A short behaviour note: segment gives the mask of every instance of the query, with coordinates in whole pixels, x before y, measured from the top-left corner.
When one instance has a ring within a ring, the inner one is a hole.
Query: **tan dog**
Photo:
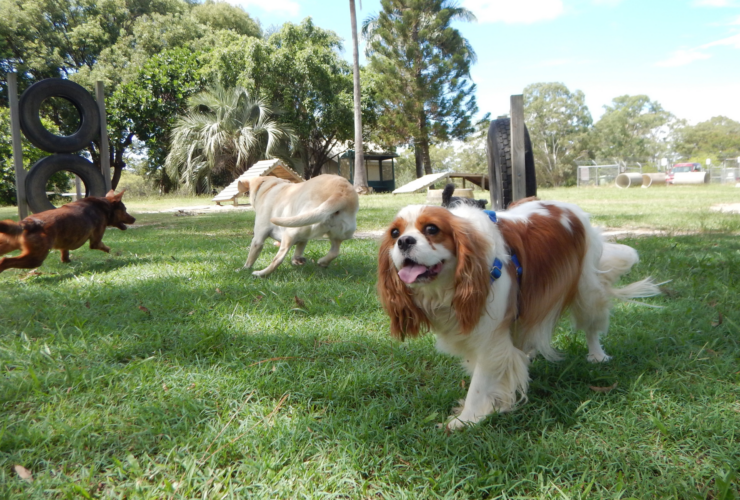
[[[326,267],[338,256],[341,242],[352,237],[356,228],[356,217],[359,207],[359,199],[351,184],[341,176],[324,174],[302,183],[294,183],[275,177],[256,177],[239,182],[239,193],[248,193],[256,214],[253,238],[245,268],[251,268],[257,259],[268,236],[280,242],[280,248],[270,265],[263,270],[252,272],[256,276],[267,276],[281,264],[291,247],[296,245],[291,264],[302,265],[306,261],[302,255],[308,241],[327,236],[332,244],[329,253],[318,261],[319,266]]]

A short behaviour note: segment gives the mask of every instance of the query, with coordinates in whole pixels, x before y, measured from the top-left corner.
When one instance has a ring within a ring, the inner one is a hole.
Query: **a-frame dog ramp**
[[[393,191],[393,194],[405,194],[417,192],[427,188],[443,179],[448,178],[450,174],[448,171],[444,173],[438,173],[425,175]]]
[[[304,182],[304,179],[296,172],[286,165],[279,159],[273,159],[260,161],[256,163],[213,198],[218,206],[222,202],[231,201],[236,205],[239,194],[238,185],[241,180],[255,177],[272,175],[295,183]]]

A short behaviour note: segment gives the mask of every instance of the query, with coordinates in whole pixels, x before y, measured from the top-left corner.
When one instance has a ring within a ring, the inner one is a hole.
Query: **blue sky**
[[[471,43],[479,58],[472,70],[480,110],[496,116],[508,112],[509,95],[520,93],[529,83],[561,81],[572,90],[582,90],[595,121],[603,112],[603,106],[619,95],[645,94],[657,101],[667,110],[693,124],[722,114],[740,122],[740,0],[459,0],[479,18],[476,23],[459,23],[455,25]],[[267,28],[287,21],[297,22],[310,15],[318,26],[336,31],[345,41],[344,57],[351,61],[351,37],[348,0],[228,0],[231,4],[240,5]],[[380,0],[362,0],[362,10],[358,10],[359,21],[380,10]]]

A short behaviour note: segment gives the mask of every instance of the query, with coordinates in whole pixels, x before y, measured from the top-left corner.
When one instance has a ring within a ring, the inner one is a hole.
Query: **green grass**
[[[376,241],[346,241],[339,258],[326,270],[310,262],[300,269],[285,263],[266,280],[235,271],[245,261],[255,213],[245,212],[176,217],[171,214],[138,214],[136,228],[105,234],[112,254],[82,249],[72,252],[72,264],[61,264],[55,252],[36,273],[10,269],[0,277],[0,498],[625,498],[737,498],[740,463],[740,242],[735,234],[740,216],[709,212],[713,203],[740,201],[740,190],[712,187],[655,190],[565,189],[543,191],[540,196],[576,202],[591,212],[596,222],[611,227],[664,228],[675,235],[625,240],[639,250],[642,261],[626,280],[652,275],[660,280],[673,279],[665,296],[647,300],[663,310],[622,303],[615,308],[605,347],[615,360],[603,365],[588,364],[582,335],[572,335],[565,320],[557,327],[556,343],[565,356],[561,363],[534,361],[528,402],[510,414],[493,416],[475,427],[450,435],[435,429],[465,392],[461,381],[470,382],[455,359],[435,352],[432,336],[403,344],[393,341],[375,295]],[[382,229],[403,204],[424,198],[383,196],[362,197],[359,230]],[[208,202],[198,199],[127,200],[132,211]],[[315,261],[329,250],[327,241],[310,242],[305,256]],[[19,463],[34,473],[34,483],[21,481],[12,468]],[[277,250],[267,245],[256,267],[265,267]],[[0,207],[0,218],[13,216],[14,209]],[[615,384],[608,394],[590,390]]]

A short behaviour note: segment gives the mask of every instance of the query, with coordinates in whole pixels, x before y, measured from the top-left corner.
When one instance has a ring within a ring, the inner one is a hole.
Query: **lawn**
[[[629,190],[603,188],[542,190],[541,197],[576,202],[592,213],[596,224],[613,228],[661,229],[665,235],[622,240],[638,249],[642,260],[625,281],[651,276],[670,281],[663,296],[646,300],[660,309],[630,304],[616,305],[604,349],[615,358],[608,364],[588,364],[583,336],[571,332],[565,319],[558,326],[555,341],[565,360],[555,364],[538,358],[532,365],[529,401],[510,414],[495,415],[475,427],[450,435],[436,428],[463,394],[468,378],[453,358],[435,352],[432,336],[402,344],[393,340],[375,294],[377,241],[361,238],[344,243],[340,257],[327,269],[285,263],[266,280],[236,271],[246,259],[255,213],[247,211],[175,217],[172,213],[138,213],[174,206],[206,205],[207,198],[130,199],[126,202],[138,221],[128,232],[110,228],[104,240],[112,254],[82,249],[71,252],[72,264],[61,264],[56,252],[35,272],[8,270],[0,276],[0,498],[108,498],[125,499],[198,498],[737,498],[740,463],[740,274],[740,215],[711,212],[711,204],[740,202],[740,189],[711,186]],[[425,198],[377,195],[361,198],[360,231],[383,229],[399,207]],[[315,261],[328,251],[328,241],[310,242],[305,257]],[[265,267],[277,250],[267,245],[255,268]],[[20,479],[13,466],[21,465],[33,473],[33,483]],[[0,218],[13,217],[15,208],[0,208]]]

